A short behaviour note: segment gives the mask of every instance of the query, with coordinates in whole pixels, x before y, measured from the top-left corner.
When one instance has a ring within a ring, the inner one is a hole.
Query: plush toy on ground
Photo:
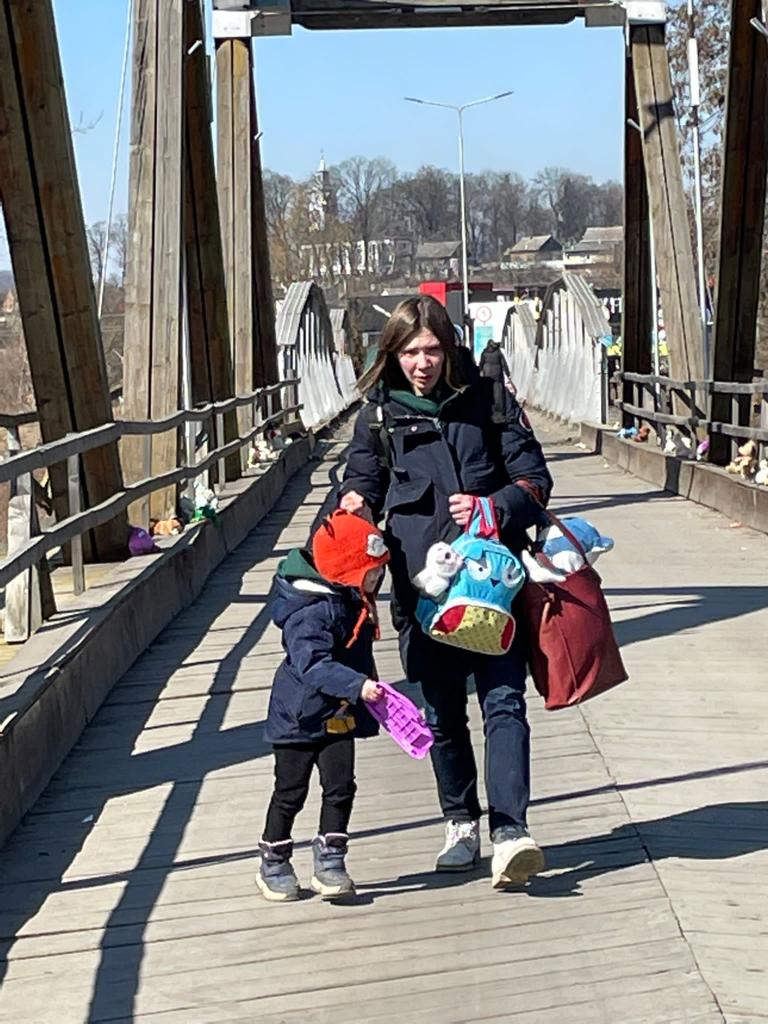
[[[138,527],[130,527],[129,531],[128,546],[130,555],[134,556],[154,553],[159,550],[155,544],[153,538],[145,529]]]
[[[671,454],[677,456],[691,456],[692,444],[691,438],[673,430],[668,430],[663,450],[667,454]]]
[[[757,455],[758,448],[756,442],[749,439],[746,443],[737,449],[738,455],[726,468],[727,472],[736,475],[738,475],[745,479],[749,479],[754,476],[758,468]]]
[[[172,536],[179,535],[183,530],[183,525],[180,519],[176,517],[171,517],[164,520],[150,519],[150,532],[152,536]]]
[[[526,551],[522,553],[523,563],[532,581],[542,583],[562,581],[570,574],[583,567],[584,559],[581,553],[557,525],[553,524],[543,529],[539,534],[532,554]],[[592,566],[601,554],[614,548],[614,539],[602,535],[591,523],[581,517],[564,517],[562,523],[573,536],[585,553],[587,563]]]
[[[696,461],[703,461],[708,454],[710,445],[709,438],[705,438],[701,443],[699,443],[696,449]]]

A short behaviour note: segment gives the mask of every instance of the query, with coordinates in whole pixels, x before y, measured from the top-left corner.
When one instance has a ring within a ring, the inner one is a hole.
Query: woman
[[[491,378],[494,385],[494,406],[499,409],[497,416],[503,422],[503,406],[502,389],[506,387],[514,394],[515,390],[512,384],[510,371],[504,354],[498,341],[490,339],[480,356],[479,369],[481,377]]]
[[[518,615],[518,635],[506,656],[474,655],[429,639],[413,617],[418,596],[410,580],[423,568],[427,550],[437,540],[453,540],[469,522],[473,496],[490,496],[494,502],[503,542],[515,553],[523,549],[526,528],[537,522],[552,486],[539,443],[514,398],[504,390],[501,407],[494,405],[492,380],[480,378],[466,349],[457,348],[455,331],[444,307],[430,296],[419,296],[400,302],[383,331],[376,361],[360,383],[369,401],[358,417],[341,490],[341,508],[379,520],[384,516],[393,585],[393,620],[399,636],[401,657],[407,679],[421,684],[429,723],[436,735],[431,757],[446,826],[446,843],[437,858],[436,870],[463,871],[477,863],[480,852],[477,771],[467,723],[467,681],[472,675],[484,719],[486,742],[486,786],[493,853],[493,884],[497,889],[524,882],[543,867],[543,854],[527,830],[530,769],[530,742],[524,695],[526,671],[525,640]]]

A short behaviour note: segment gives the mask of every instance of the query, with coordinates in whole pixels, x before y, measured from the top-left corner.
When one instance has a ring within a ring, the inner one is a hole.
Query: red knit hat
[[[364,518],[338,509],[322,523],[313,537],[312,552],[315,566],[320,575],[330,582],[354,587],[361,590],[365,574],[371,569],[384,566],[389,560],[389,554],[380,531]]]

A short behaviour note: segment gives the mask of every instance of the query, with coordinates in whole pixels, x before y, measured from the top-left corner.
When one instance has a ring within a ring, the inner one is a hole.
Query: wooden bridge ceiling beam
[[[511,2],[507,0],[486,0],[481,4],[463,4],[454,0],[421,0],[417,3],[383,2],[379,0],[353,0],[349,2],[326,2],[322,0],[292,0],[292,22],[306,29],[350,29],[527,25],[563,24],[584,16],[586,7],[609,9],[612,5],[605,3],[575,3],[571,0],[559,0]]]
[[[113,420],[67,107],[51,0],[3,0],[0,4],[0,185],[9,245],[42,436],[45,442]],[[83,456],[82,499],[87,506],[98,504],[123,487],[117,446],[111,443]],[[127,519],[122,515],[96,530],[86,547],[89,554],[104,560],[120,558],[126,553]],[[68,509],[65,466],[51,468],[55,508],[59,520],[66,517]]]
[[[676,128],[671,79],[663,25],[629,27],[629,43],[643,144],[644,163],[650,199],[659,287],[669,351],[670,375],[677,379],[701,379],[703,375],[703,332],[698,305],[691,239]]]
[[[712,376],[719,381],[749,382],[753,379],[762,257],[768,163],[768,43],[749,23],[752,18],[763,19],[761,0],[731,0],[730,50],[726,99],[726,120],[722,167],[718,271],[716,277],[716,307],[713,342]],[[710,455],[715,461],[724,462],[730,457],[730,439],[721,435],[712,435]],[[729,422],[731,396],[717,396],[713,397],[712,419]],[[743,401],[742,417],[749,417],[749,402]]]
[[[134,49],[128,245],[125,300],[124,403],[126,419],[158,420],[180,409],[180,346],[181,342],[183,173],[184,36],[183,21],[184,0],[134,0]],[[178,453],[177,431],[153,436],[151,446],[142,438],[124,438],[122,453],[129,482],[176,468]],[[132,510],[132,516],[146,524],[148,515],[160,519],[176,513],[175,487],[153,493],[149,501]]]

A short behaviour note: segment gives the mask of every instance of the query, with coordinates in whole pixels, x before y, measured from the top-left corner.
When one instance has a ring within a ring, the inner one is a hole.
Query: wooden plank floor
[[[412,1022],[553,1022],[740,1022],[768,1020],[768,824],[765,666],[767,537],[732,527],[723,518],[623,475],[543,429],[561,508],[588,515],[617,540],[617,549],[600,563],[633,681],[583,709],[548,715],[532,697],[534,802],[531,825],[546,849],[550,868],[524,892],[497,894],[490,889],[487,863],[471,877],[436,876],[430,869],[442,835],[430,766],[411,762],[385,737],[359,744],[359,788],[350,865],[361,892],[352,905],[334,907],[311,896],[287,907],[266,904],[255,890],[256,850],[270,785],[271,763],[261,732],[272,674],[281,654],[265,604],[273,571],[287,548],[304,542],[343,457],[344,427],[337,441],[319,445],[319,460],[295,477],[277,508],[218,570],[197,602],[175,620],[121,681],[0,858],[0,1021],[15,1024],[145,1021],[150,1024]],[[298,872],[307,882],[317,801],[315,792],[296,829]],[[380,644],[378,658],[383,677],[400,678],[392,635]]]

